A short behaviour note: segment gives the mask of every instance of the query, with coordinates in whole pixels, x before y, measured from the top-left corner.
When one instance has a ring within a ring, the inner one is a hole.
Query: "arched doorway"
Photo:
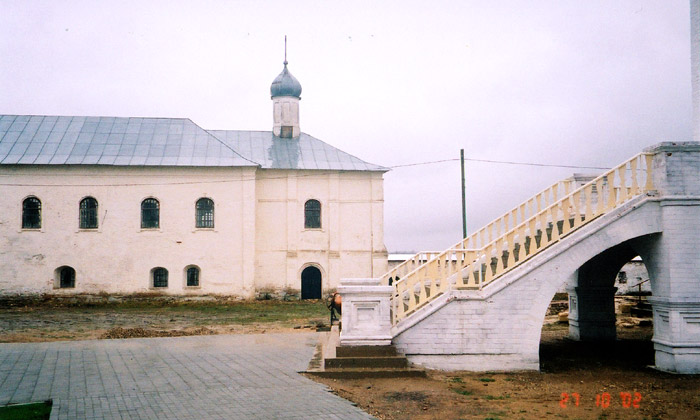
[[[322,278],[321,271],[317,267],[309,266],[304,269],[301,274],[301,299],[320,299],[322,292]]]

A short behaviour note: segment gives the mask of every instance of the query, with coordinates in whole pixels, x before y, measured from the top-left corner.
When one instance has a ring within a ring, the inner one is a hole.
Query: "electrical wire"
[[[26,186],[41,187],[79,187],[96,186],[113,187],[146,186],[187,185],[228,183],[250,181],[254,181],[258,179],[272,180],[279,179],[300,178],[318,176],[323,176],[331,174],[357,172],[348,170],[307,170],[314,172],[306,174],[296,174],[293,176],[285,176],[258,178],[259,177],[244,177],[236,179],[212,180],[188,181],[165,182],[107,183],[97,184],[93,183],[85,184],[62,184],[8,183],[0,182],[0,186],[7,186],[22,187]],[[528,162],[505,161],[469,158],[465,158],[465,161],[500,164],[541,167],[550,167],[572,169],[589,169],[602,170],[611,169],[608,167],[583,166],[571,165],[563,165]],[[438,164],[459,161],[461,158],[454,158],[431,161],[418,162],[389,166],[385,167],[388,169],[398,169],[402,168]],[[0,174],[0,177],[9,177],[16,176],[15,174]],[[95,177],[95,174],[76,174],[80,176]]]

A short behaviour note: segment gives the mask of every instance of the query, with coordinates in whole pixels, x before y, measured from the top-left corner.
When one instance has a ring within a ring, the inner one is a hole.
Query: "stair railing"
[[[399,280],[418,267],[432,259],[436,256],[440,254],[440,251],[422,251],[405,260],[382,276],[380,279],[380,284],[385,285],[390,285]]]
[[[576,182],[572,179],[561,180],[546,188],[497,219],[492,221],[478,231],[453,245],[449,249],[477,249],[492,241],[494,237],[500,236],[501,232],[507,231],[509,226],[517,224],[519,220],[525,220],[551,203],[555,202],[563,195],[569,194]],[[385,285],[397,281],[418,267],[439,255],[440,251],[421,251],[392,269],[380,277],[380,284]]]
[[[530,210],[537,208],[537,212],[528,218],[521,216],[528,211],[521,211],[523,204],[476,233],[462,241],[457,246],[442,252],[407,274],[394,284],[395,293],[392,299],[392,323],[397,323],[452,287],[459,289],[480,289],[578,229],[634,197],[654,189],[652,179],[652,154],[642,153],[556,200],[546,203],[539,194],[526,202]],[[469,243],[486,244],[476,249],[466,249]],[[551,191],[555,197],[557,190]]]

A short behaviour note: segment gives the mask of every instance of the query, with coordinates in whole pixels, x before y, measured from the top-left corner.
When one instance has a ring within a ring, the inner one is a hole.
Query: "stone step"
[[[340,357],[325,359],[324,367],[327,369],[336,368],[403,368],[408,366],[408,362],[405,356],[374,356],[370,357]]]
[[[425,370],[408,367],[408,359],[399,353],[393,345],[385,346],[339,346],[339,326],[333,326],[330,332],[320,333],[316,351],[305,373],[320,377],[336,379],[380,378],[426,377]]]
[[[375,378],[397,378],[420,377],[426,377],[426,372],[420,369],[406,368],[383,368],[379,369],[363,368],[356,368],[352,369],[346,368],[331,368],[323,370],[307,371],[304,373],[321,377],[335,379],[352,379]]]
[[[374,357],[397,356],[398,354],[395,347],[393,345],[385,346],[372,346],[366,345],[364,346],[336,346],[336,351],[335,356],[340,358],[341,357]]]

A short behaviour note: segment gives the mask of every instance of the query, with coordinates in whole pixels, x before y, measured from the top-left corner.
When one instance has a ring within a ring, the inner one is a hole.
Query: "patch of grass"
[[[461,395],[468,396],[473,395],[473,392],[468,390],[462,389],[453,389],[451,390]]]
[[[384,396],[387,401],[410,401],[423,402],[428,399],[428,395],[422,392],[418,391],[407,391],[405,392],[394,392],[388,393]]]
[[[0,407],[0,419],[7,420],[49,420],[52,408],[52,400],[38,403],[11,405]]]
[[[447,380],[447,382],[456,383],[464,383],[463,379],[460,377],[448,377]]]
[[[487,400],[503,400],[511,397],[510,396],[509,394],[504,394],[506,395],[499,396],[487,395],[483,397]]]
[[[478,378],[479,381],[484,382],[495,382],[495,379],[491,378]]]

